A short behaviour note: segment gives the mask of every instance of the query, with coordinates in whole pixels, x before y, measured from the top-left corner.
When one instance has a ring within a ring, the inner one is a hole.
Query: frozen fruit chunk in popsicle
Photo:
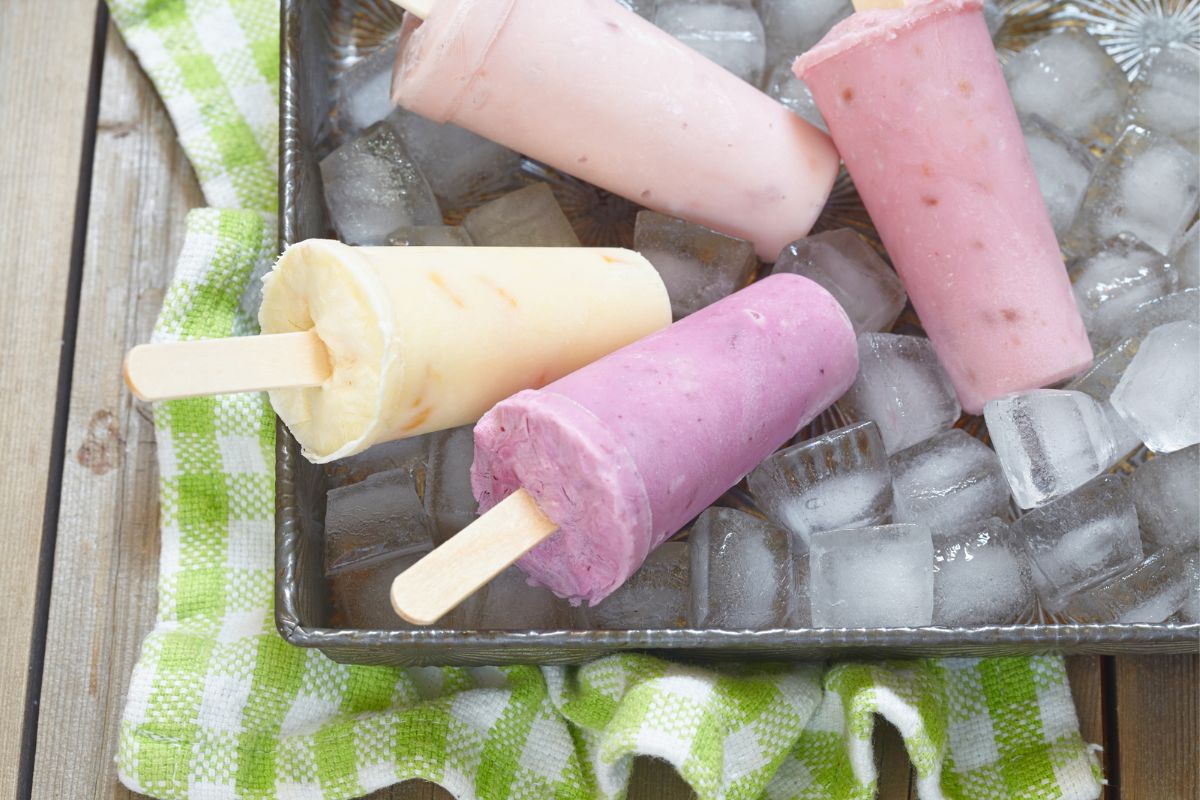
[[[638,213],[635,231],[635,248],[655,266],[667,287],[674,318],[678,320],[703,308],[738,290],[752,279],[758,267],[753,245],[746,241],[725,235],[699,225],[645,210]]]
[[[1110,401],[1113,406],[1150,449],[1160,453],[1172,452],[1200,442],[1200,325],[1190,322],[1174,322],[1155,329],[1144,339],[1137,353],[1114,390]]]
[[[794,620],[796,601],[793,542],[789,533],[767,521],[735,509],[713,507],[702,513],[689,534],[691,562],[691,627],[733,630],[756,630],[785,627]]]
[[[1140,346],[1140,338],[1132,337],[1123,340],[1096,357],[1093,368],[1067,385],[1066,390],[1084,392],[1100,404],[1114,437],[1115,447],[1114,456],[1118,458],[1125,456],[1141,445],[1141,439],[1128,425],[1112,406],[1110,400],[1112,393]]]
[[[418,556],[432,550],[431,524],[414,487],[412,474],[408,470],[400,469],[375,474],[360,482],[333,489],[328,493],[325,520],[325,572],[331,574],[360,566],[365,562],[399,556]]]
[[[1195,550],[1200,544],[1200,466],[1200,445],[1193,445],[1187,448],[1150,459],[1137,468],[1132,479],[1132,489],[1146,551],[1164,548],[1174,548],[1182,551]]]
[[[1184,553],[1161,548],[1133,567],[1108,579],[1073,593],[1066,602],[1062,616],[1076,623],[1160,623],[1165,621],[1184,605],[1200,584],[1200,556],[1195,552]]]
[[[934,624],[950,626],[1001,625],[1028,621],[1033,616],[1036,600],[1029,558],[1007,524],[1002,519],[992,518],[965,525],[960,529],[935,539],[934,562]]]
[[[1064,237],[1064,245],[1074,253],[1085,252],[1112,237],[1122,233],[1132,234],[1160,253],[1171,252],[1196,214],[1200,188],[1200,163],[1196,155],[1166,136],[1131,125],[1103,158],[1093,173],[1080,210],[1071,228]]]
[[[1142,559],[1143,553],[1134,503],[1125,480],[1117,475],[1107,475],[1098,478],[1062,498],[1027,513],[1013,524],[1014,534],[1024,545],[1034,565],[1033,578],[1043,605],[1050,611],[1061,611],[1070,594],[1131,567]]]
[[[827,433],[775,453],[749,474],[748,484],[757,504],[774,521],[794,534],[798,553],[807,551],[811,534],[815,531],[871,526],[891,522],[893,502],[892,478],[878,426],[869,420]]]
[[[1022,116],[1022,128],[1033,166],[1056,235],[1061,236],[1068,230],[1078,211],[1097,161],[1096,157],[1076,139],[1071,137],[1036,115]]]
[[[763,75],[766,48],[763,24],[755,10],[747,5],[692,0],[678,1],[662,0],[659,4],[654,20],[659,28],[735,75],[757,87],[760,83]]]
[[[774,266],[773,272],[792,272],[811,279],[828,290],[846,310],[858,333],[886,331],[892,327],[907,302],[907,296],[900,280],[890,266],[854,231],[843,228],[814,235],[798,240],[784,249]]]
[[[932,540],[928,527],[914,524],[897,524],[848,530],[818,532],[813,535],[809,557],[812,624],[817,628],[924,626],[932,622],[934,589]]]
[[[999,460],[993,450],[961,429],[944,432],[893,455],[890,460],[894,489],[894,520],[899,523],[922,523],[929,527],[935,541],[980,520],[993,517],[1008,518],[1010,514],[1010,494]]]
[[[924,338],[883,333],[865,333],[858,336],[859,371],[853,386],[837,403],[838,410],[853,421],[874,420],[879,427],[887,452],[892,453],[902,450],[952,426],[961,414],[961,409],[949,379],[939,362],[930,341]]]
[[[1171,293],[1177,285],[1177,275],[1161,254],[1132,236],[1120,235],[1101,244],[1092,252],[1076,261],[1071,268],[1073,287],[1090,339],[1098,350],[1108,348],[1122,337],[1130,314],[1138,305]]]
[[[558,204],[549,186],[543,183],[538,183],[505,195],[471,211],[462,222],[475,245],[495,247],[577,247],[580,243],[569,221]]]
[[[1126,110],[1126,121],[1171,137],[1194,153],[1200,146],[1200,54],[1188,47],[1168,46],[1151,53],[1142,63],[1132,84],[1130,97]]]
[[[1070,493],[1104,471],[1111,464],[1116,452],[1115,439],[1101,406],[1089,395],[1077,391],[1035,390],[998,399],[987,403],[984,414],[990,436],[1014,497],[1023,509],[1039,506]]]
[[[395,132],[385,121],[370,127],[357,138],[339,147],[319,163],[326,200],[334,227],[345,243],[355,245],[384,244],[390,232],[401,226],[441,224],[442,215],[431,188]]]
[[[1094,38],[1080,30],[1070,30],[1050,35],[1033,43],[1012,57],[1004,69],[1015,106],[1020,113],[1037,114],[1068,134],[1085,142],[1100,141],[1111,135],[1118,123],[1130,91],[1129,83],[1123,71]]]
[[[600,603],[579,611],[589,627],[612,630],[632,630],[682,628],[688,626],[690,597],[689,588],[689,544],[685,542],[667,542],[652,553],[638,571],[620,588]]]

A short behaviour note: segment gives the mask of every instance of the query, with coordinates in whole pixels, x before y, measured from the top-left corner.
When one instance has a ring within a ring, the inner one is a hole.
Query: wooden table
[[[6,545],[0,553],[0,604],[8,612],[0,675],[0,798],[129,797],[116,781],[113,763],[118,722],[138,647],[154,621],[159,534],[153,428],[145,410],[132,403],[119,378],[122,353],[148,337],[181,244],[184,215],[204,201],[160,100],[94,0],[6,0],[0,4],[0,192],[0,246],[7,289],[0,300],[0,329],[8,338],[2,357],[4,402],[0,407],[0,462],[9,465],[0,486],[0,506],[7,511]],[[1199,795],[1196,657],[1124,658],[1079,657],[1069,663],[1086,740],[1104,744],[1110,797],[1170,800]],[[669,767],[645,760],[635,770],[634,800],[683,798],[691,795]],[[894,733],[881,736],[882,797],[915,797],[906,758]],[[378,798],[446,798],[448,793],[415,781],[378,794]]]

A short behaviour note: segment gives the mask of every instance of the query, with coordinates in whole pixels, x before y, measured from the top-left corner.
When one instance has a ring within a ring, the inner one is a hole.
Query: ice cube
[[[1120,235],[1102,244],[1092,253],[1076,261],[1070,269],[1074,293],[1093,345],[1098,349],[1104,349],[1121,339],[1129,314],[1142,303],[1170,294],[1177,285],[1177,274],[1158,252],[1131,236]]]
[[[1050,35],[1032,44],[1012,57],[1003,69],[1017,110],[1025,114],[1037,114],[1069,135],[1087,143],[1105,140],[1117,125],[1130,91],[1129,83],[1123,71],[1101,46],[1085,32],[1075,29]]]
[[[828,132],[827,126],[807,85],[795,75],[792,69],[792,57],[785,59],[769,72],[766,91],[768,95],[777,100],[803,119],[823,131]]]
[[[456,226],[433,225],[429,226],[408,226],[399,228],[387,236],[387,244],[393,246],[469,246],[473,244],[464,228]]]
[[[766,460],[748,476],[748,485],[757,503],[771,519],[796,536],[797,552],[807,552],[811,532],[884,524],[891,521],[893,489],[887,457],[877,425],[869,420],[830,432],[780,451]]]
[[[1186,603],[1200,579],[1199,556],[1194,552],[1185,554],[1166,549],[1156,551],[1132,568],[1097,584],[1074,593],[1066,602],[1062,615],[1075,623],[1159,623],[1166,620]]]
[[[1195,215],[1200,194],[1200,164],[1195,153],[1190,152],[1168,137],[1131,125],[1112,148],[1106,153],[1093,173],[1078,215],[1064,239],[1065,246],[1073,252],[1080,253],[1120,233],[1130,233],[1163,254],[1171,252]]]
[[[677,320],[721,299],[746,285],[753,277],[758,267],[754,246],[749,242],[722,234],[700,225],[647,210],[638,213],[635,230],[635,249],[651,262],[662,278],[671,301],[673,317]]]
[[[667,542],[651,553],[640,569],[612,594],[596,605],[580,610],[587,627],[614,630],[635,630],[680,628],[687,627],[690,601],[689,580],[689,545],[685,542]]]
[[[1179,277],[1179,288],[1182,290],[1200,288],[1200,221],[1190,228],[1175,251],[1171,256],[1170,260]]]
[[[796,628],[807,628],[812,626],[811,611],[811,602],[809,588],[810,584],[809,553],[797,554],[793,562],[793,580],[796,596],[796,606],[792,624]]]
[[[492,195],[517,187],[521,156],[510,149],[449,123],[439,124],[399,107],[388,119],[388,123],[397,131],[414,161],[428,180],[444,211],[459,211],[473,205],[485,195]]]
[[[429,183],[416,166],[395,131],[384,121],[370,127],[359,137],[339,147],[320,162],[326,201],[334,227],[343,241],[354,246],[384,244],[390,232],[401,226],[441,224],[442,216]]]
[[[1033,616],[1036,600],[1028,556],[1004,520],[993,518],[972,524],[936,540],[934,555],[934,624],[949,626],[1000,625],[1027,621]]]
[[[829,291],[846,311],[857,333],[886,331],[892,327],[907,302],[907,296],[900,280],[892,268],[852,229],[842,228],[802,238],[785,248],[774,265],[774,273],[789,272],[809,278]]]
[[[962,530],[972,523],[992,517],[1008,518],[1010,511],[1010,494],[998,459],[993,450],[961,429],[944,432],[893,455],[890,460],[894,490],[894,520],[899,523],[923,523],[929,528],[936,543],[942,537]]]
[[[984,416],[993,445],[1015,499],[1023,509],[1039,506],[1068,494],[1105,470],[1117,455],[1115,438],[1102,408],[1092,397],[1079,391],[1036,390],[991,400],[985,405]]]
[[[1137,353],[1114,390],[1110,401],[1112,405],[1151,450],[1159,453],[1172,452],[1200,442],[1200,325],[1190,322],[1174,322],[1155,329],[1145,337]]]
[[[1187,288],[1143,303],[1135,308],[1123,326],[1130,336],[1139,339],[1143,338],[1156,328],[1170,323],[1183,321],[1200,324],[1200,288]]]
[[[1028,512],[1012,525],[1014,535],[1023,543],[1034,565],[1033,579],[1043,604],[1050,611],[1061,611],[1068,596],[1086,586],[1094,584],[1133,566],[1144,558],[1134,503],[1125,480],[1117,475],[1105,475],[1053,502]]]
[[[1150,459],[1137,468],[1132,477],[1132,489],[1146,551],[1170,548],[1186,551],[1200,548],[1200,445],[1194,445],[1182,450]]]
[[[883,333],[865,333],[858,336],[859,372],[851,388],[837,403],[838,410],[851,421],[873,420],[878,424],[887,453],[895,453],[952,426],[961,414],[961,408],[949,379],[939,363],[932,345],[924,338]]]
[[[617,0],[621,5],[648,20],[653,20],[657,9],[657,0]]]
[[[989,32],[994,38],[999,31],[1003,26],[1006,16],[1004,12],[999,9],[993,0],[984,0],[983,11]]]
[[[334,97],[334,106],[340,133],[353,137],[368,127],[384,119],[393,112],[390,93],[397,46],[395,38],[390,38],[373,51],[346,70],[337,80]]]
[[[1141,439],[1127,424],[1111,405],[1109,398],[1140,346],[1140,338],[1127,338],[1096,357],[1090,370],[1069,383],[1065,388],[1072,391],[1080,391],[1092,397],[1101,407],[1113,433],[1115,444],[1114,456],[1119,459],[1141,446]]]
[[[420,485],[423,479],[428,441],[423,437],[412,437],[378,444],[360,453],[340,459],[324,466],[329,483],[333,488],[359,482],[376,473],[392,470],[407,470],[412,477],[415,484]]]
[[[476,519],[478,506],[471,488],[470,472],[474,454],[473,427],[469,425],[429,435],[428,461],[423,498],[424,506],[434,526],[433,534],[437,542],[441,543],[460,531]]]
[[[1026,115],[1021,120],[1025,139],[1042,195],[1045,201],[1056,235],[1061,236],[1068,230],[1080,206],[1097,159],[1078,141],[1036,115]]]
[[[772,523],[735,509],[712,507],[700,515],[689,535],[691,562],[691,627],[736,630],[755,630],[784,627],[791,623],[795,615],[796,600],[792,536]]]
[[[334,574],[371,560],[394,556],[420,555],[433,549],[430,519],[423,509],[409,470],[399,469],[375,474],[360,482],[328,491],[325,521],[325,570],[327,574]]]
[[[421,555],[390,555],[357,564],[328,576],[328,583],[335,610],[334,622],[336,626],[359,630],[409,630],[415,627],[399,617],[391,607],[390,592],[394,578],[418,560]],[[452,627],[452,619],[437,623],[439,628]]]
[[[924,525],[897,524],[848,530],[813,533],[809,558],[812,623],[814,627],[878,627],[923,626],[931,624],[933,609],[933,546],[929,529]]]
[[[459,629],[509,631],[547,631],[567,629],[572,626],[573,609],[568,602],[557,597],[545,588],[529,586],[525,573],[516,567],[509,567],[452,613],[446,626]]]
[[[543,183],[537,183],[505,195],[473,210],[464,218],[463,225],[475,245],[494,247],[520,246],[561,247],[579,246],[579,241],[567,218],[558,204],[549,186]]]
[[[757,13],[749,6],[719,2],[660,2],[654,20],[658,27],[735,75],[756,86],[761,83],[766,51],[763,25]]]
[[[1126,121],[1174,138],[1179,144],[1193,152],[1200,148],[1200,53],[1183,46],[1169,46],[1153,52],[1141,65],[1137,77],[1132,81],[1131,94],[1126,111]]]
[[[1200,623],[1200,579],[1198,579],[1193,586],[1191,590],[1177,614],[1173,619],[1186,624],[1191,623]]]
[[[850,0],[756,0],[766,32],[768,61],[774,63],[786,60],[789,64],[797,56],[813,47],[836,23],[850,15],[854,10]]]

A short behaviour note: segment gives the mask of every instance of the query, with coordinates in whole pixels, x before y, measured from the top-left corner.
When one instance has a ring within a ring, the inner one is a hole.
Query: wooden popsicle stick
[[[558,530],[558,525],[545,516],[534,499],[523,489],[519,489],[474,522],[396,577],[391,588],[391,603],[396,613],[408,622],[419,625],[431,625],[466,599],[535,546]]]
[[[399,6],[415,16],[423,20],[428,17],[436,0],[392,0],[393,3]]]
[[[904,5],[904,0],[852,0],[856,12],[877,9],[887,9],[902,8]]]
[[[144,401],[159,401],[187,397],[299,387],[319,386],[331,375],[328,351],[314,330],[302,332],[142,345],[134,348],[127,354],[123,369],[125,381],[135,396]]]

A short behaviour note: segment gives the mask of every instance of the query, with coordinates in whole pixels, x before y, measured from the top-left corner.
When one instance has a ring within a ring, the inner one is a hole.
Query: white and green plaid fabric
[[[285,644],[273,628],[273,416],[263,395],[241,395],[168,402],[154,409],[161,479],[162,545],[159,617],[132,676],[117,757],[120,779],[133,790],[163,798],[346,798],[416,776],[442,784],[458,798],[618,798],[623,796],[635,754],[670,761],[703,798],[867,798],[877,785],[870,739],[877,714],[899,728],[917,770],[922,798],[1095,798],[1101,773],[1080,735],[1062,660],[1056,657],[835,665],[684,666],[640,655],[613,656],[582,667],[442,668],[401,669],[345,666]],[[189,217],[185,245],[155,333],[157,341],[253,334],[260,276],[276,255],[275,166],[278,44],[275,0],[112,0],[112,14],[166,101],[210,203],[230,210],[195,210]]]

